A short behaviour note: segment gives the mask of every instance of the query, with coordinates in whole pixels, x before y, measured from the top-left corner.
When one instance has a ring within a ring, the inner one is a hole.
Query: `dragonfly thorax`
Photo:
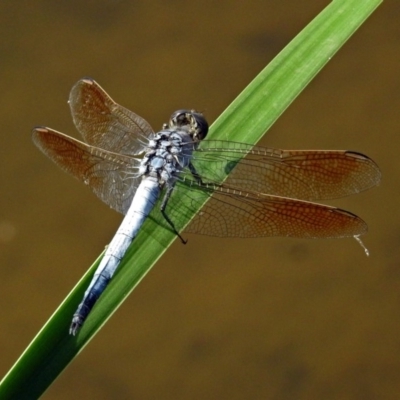
[[[183,168],[187,167],[190,161],[196,144],[192,139],[191,135],[186,130],[175,130],[167,129],[159,132],[149,141],[148,148],[142,160],[139,172],[144,177],[150,176],[158,179],[162,186],[165,182],[170,184],[178,178],[179,173]]]

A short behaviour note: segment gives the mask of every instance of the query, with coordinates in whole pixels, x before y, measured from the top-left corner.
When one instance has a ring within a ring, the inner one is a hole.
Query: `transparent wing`
[[[270,195],[266,195],[243,191],[239,192],[235,189],[227,186],[221,187],[210,187],[192,186],[190,191],[183,188],[187,183],[178,183],[177,191],[182,193],[178,201],[173,199],[168,205],[167,212],[174,222],[180,221],[181,217],[203,203],[205,198],[209,198],[207,203],[197,214],[186,229],[187,232],[222,237],[250,237],[281,236],[303,238],[337,238],[361,235],[367,232],[367,226],[364,221],[352,213],[336,208],[305,201],[298,200]]]
[[[140,160],[127,156],[117,154],[92,146],[86,144],[61,133],[46,127],[38,127],[32,130],[32,137],[34,142],[45,155],[46,155],[61,168],[89,186],[94,193],[104,202],[117,211],[125,214],[129,208],[139,183],[138,174],[138,168],[140,164]]]
[[[292,150],[282,150],[259,147],[241,143],[222,141],[205,141],[194,155],[193,164],[204,182],[210,181],[216,183],[224,182],[226,174],[230,173],[224,184],[246,191],[250,191],[305,200],[316,200],[338,198],[357,193],[379,184],[381,177],[381,173],[374,161],[362,154],[350,151]]]
[[[91,145],[110,151],[127,155],[136,155],[142,153],[149,137],[153,135],[153,131],[149,123],[136,114],[114,102],[110,96],[105,92],[97,82],[89,78],[84,78],[77,82],[70,91],[69,102],[74,123],[86,142]]]
[[[303,238],[326,238],[354,236],[366,233],[367,229],[365,222],[355,215],[343,210],[302,200],[337,198],[360,192],[378,184],[381,177],[380,170],[372,160],[359,153],[348,151],[305,151],[297,150],[289,151],[257,147],[240,143],[220,141],[204,141],[192,161],[203,183],[196,182],[190,171],[184,171],[168,206],[167,210],[174,222],[179,220],[179,214],[188,215],[208,199],[207,203],[194,218],[187,228],[188,232],[217,236],[251,237],[268,236],[287,236]]]

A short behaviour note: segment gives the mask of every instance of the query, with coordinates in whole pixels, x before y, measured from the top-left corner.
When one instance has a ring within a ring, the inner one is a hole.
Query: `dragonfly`
[[[85,141],[80,141],[48,127],[35,127],[32,132],[33,140],[40,150],[62,169],[87,185],[104,202],[125,216],[115,235],[108,246],[91,282],[73,316],[69,331],[72,336],[77,334],[100,296],[106,288],[125,253],[151,212],[159,223],[172,231],[186,244],[182,236],[182,215],[192,215],[194,211],[203,206],[186,228],[186,232],[223,237],[267,237],[278,236],[302,238],[336,238],[353,237],[357,239],[368,231],[366,223],[353,213],[330,206],[319,204],[313,201],[343,197],[363,191],[380,183],[381,173],[375,162],[359,152],[342,150],[282,150],[223,140],[205,140],[209,127],[204,115],[198,111],[186,109],[175,111],[160,131],[155,132],[146,120],[115,102],[96,81],[90,78],[83,78],[74,85],[70,93],[69,102],[74,124]]]

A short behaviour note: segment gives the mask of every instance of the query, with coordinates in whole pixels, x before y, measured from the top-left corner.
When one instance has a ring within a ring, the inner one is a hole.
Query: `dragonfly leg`
[[[160,210],[163,216],[171,227],[173,231],[180,239],[183,244],[187,244],[187,240],[183,239],[183,238],[177,230],[174,224],[167,214],[165,210],[169,199],[172,193],[174,186],[168,186],[160,207]]]
[[[196,170],[193,164],[190,162],[188,166],[189,169],[194,178],[197,182],[199,185],[203,185],[203,182],[200,175],[199,174]]]

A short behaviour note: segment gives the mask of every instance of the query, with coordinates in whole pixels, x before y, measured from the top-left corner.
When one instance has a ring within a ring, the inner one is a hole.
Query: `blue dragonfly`
[[[112,277],[126,251],[151,212],[185,243],[181,233],[180,214],[191,213],[208,198],[207,203],[186,228],[187,232],[224,237],[247,237],[280,236],[303,238],[333,238],[354,237],[361,243],[359,236],[367,232],[367,224],[354,214],[340,209],[311,202],[315,200],[338,198],[357,193],[377,185],[380,181],[381,173],[374,161],[359,152],[335,150],[281,150],[228,141],[204,140],[208,132],[208,123],[202,114],[194,110],[177,110],[159,132],[154,132],[149,123],[136,114],[116,103],[93,79],[85,78],[78,81],[72,88],[69,99],[74,124],[83,137],[84,143],[48,127],[35,127],[32,132],[33,140],[40,150],[61,168],[89,186],[98,197],[112,208],[126,216],[109,245],[72,319],[69,332],[75,336]],[[184,201],[177,202],[177,192]],[[159,210],[155,206],[160,199]]]

